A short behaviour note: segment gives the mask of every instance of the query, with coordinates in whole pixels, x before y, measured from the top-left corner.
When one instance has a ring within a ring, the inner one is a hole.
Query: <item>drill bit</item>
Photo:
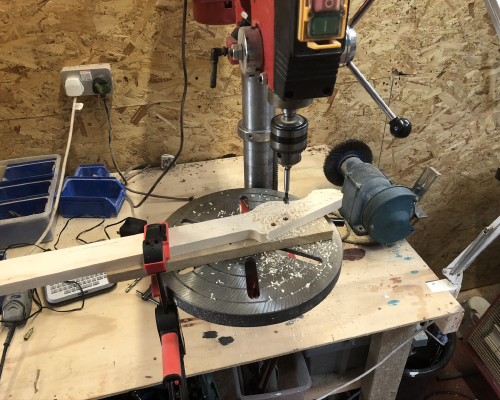
[[[291,167],[290,166],[286,166],[285,168],[284,181],[284,186],[285,196],[283,200],[285,204],[289,204],[289,198],[288,194],[290,186],[290,171]]]

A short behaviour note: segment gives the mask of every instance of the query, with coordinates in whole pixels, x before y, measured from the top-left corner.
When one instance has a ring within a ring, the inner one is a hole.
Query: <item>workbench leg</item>
[[[394,354],[384,363],[367,376],[362,379],[360,400],[395,400],[403,372],[408,356],[412,342],[410,341]],[[409,326],[379,333],[372,336],[367,362],[365,371],[377,364],[412,334],[415,330],[415,326]]]

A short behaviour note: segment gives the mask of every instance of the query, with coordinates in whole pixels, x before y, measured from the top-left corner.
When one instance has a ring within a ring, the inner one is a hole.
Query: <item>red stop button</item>
[[[313,0],[313,11],[318,12],[339,11],[343,6],[344,1],[342,0]]]

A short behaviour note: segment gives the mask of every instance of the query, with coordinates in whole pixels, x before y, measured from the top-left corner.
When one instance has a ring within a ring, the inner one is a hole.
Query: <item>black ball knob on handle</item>
[[[397,138],[405,138],[409,136],[412,130],[412,125],[410,121],[408,119],[397,116],[398,117],[396,117],[390,121],[390,131],[393,136]]]

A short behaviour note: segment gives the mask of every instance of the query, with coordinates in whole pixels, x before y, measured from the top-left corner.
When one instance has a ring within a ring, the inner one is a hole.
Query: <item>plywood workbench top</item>
[[[187,351],[185,362],[188,375],[194,375],[270,357],[388,330],[429,319],[444,319],[450,330],[457,330],[463,310],[449,293],[431,293],[425,282],[438,279],[406,241],[390,246],[345,246],[345,259],[339,281],[330,295],[318,306],[301,317],[288,322],[260,328],[235,328],[211,324],[181,312],[181,320]],[[8,355],[0,385],[0,400],[15,399],[81,399],[103,397],[161,383],[161,352],[152,303],[142,301],[135,293],[135,289],[144,291],[150,283],[144,278],[129,294],[124,292],[129,282],[123,282],[112,292],[86,300],[84,310],[68,314],[59,314],[46,310],[17,330]],[[241,157],[179,166],[174,174],[166,177],[155,193],[173,195],[202,195],[218,190],[241,187],[243,178]],[[326,148],[316,148],[305,153],[303,161],[292,170],[292,193],[302,197],[314,189],[330,187],[321,170]],[[152,222],[161,221],[183,203],[151,200],[135,214]],[[71,221],[60,242],[61,248],[75,245],[76,234],[96,224],[96,220],[80,220]],[[132,188],[143,189],[148,188],[157,173],[152,170],[132,180]],[[87,234],[87,241],[105,238],[100,228]],[[130,206],[125,203],[115,221],[130,215]],[[23,341],[23,336],[31,326],[35,331],[28,341]],[[9,257],[23,254],[20,250],[9,252]],[[58,233],[66,220],[60,218],[57,229]],[[0,342],[5,339],[6,329],[2,328]]]

